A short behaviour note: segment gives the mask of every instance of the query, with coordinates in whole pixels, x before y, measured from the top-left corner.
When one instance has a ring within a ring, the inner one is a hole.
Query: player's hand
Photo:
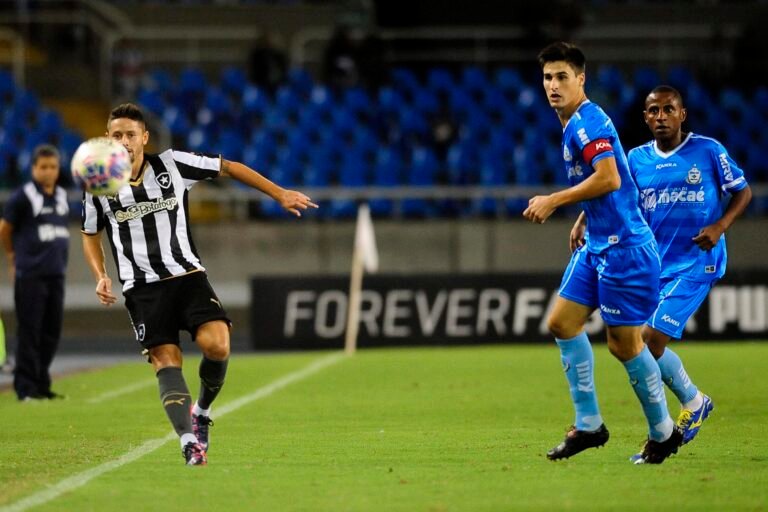
[[[533,222],[543,224],[552,214],[556,208],[552,203],[553,203],[551,196],[547,195],[548,196],[535,196],[529,200],[529,205],[523,213],[523,216],[527,219]]]
[[[585,243],[586,225],[582,223],[580,218],[574,225],[570,233],[569,238],[569,247],[571,252],[575,251],[582,247]]]
[[[101,304],[106,306],[110,306],[117,302],[117,298],[112,292],[112,283],[110,277],[102,277],[98,282],[96,288],[96,294]]]
[[[284,209],[298,217],[301,217],[301,210],[305,210],[309,208],[318,208],[318,205],[312,202],[310,198],[303,193],[291,190],[287,190],[283,189],[277,199],[278,201]]]
[[[718,242],[725,230],[717,224],[712,224],[701,229],[698,235],[692,238],[692,241],[698,245],[700,249],[707,251],[712,249]]]

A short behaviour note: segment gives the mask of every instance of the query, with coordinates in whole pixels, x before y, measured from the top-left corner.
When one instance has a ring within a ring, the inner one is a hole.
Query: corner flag
[[[345,341],[345,351],[352,354],[356,351],[361,302],[362,280],[364,270],[373,273],[378,271],[379,260],[374,231],[369,208],[367,204],[361,204],[358,211],[352,261]]]

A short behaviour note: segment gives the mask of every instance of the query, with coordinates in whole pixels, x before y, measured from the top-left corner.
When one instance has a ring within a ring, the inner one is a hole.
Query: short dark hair
[[[41,144],[36,146],[34,150],[31,162],[32,166],[36,165],[39,158],[54,157],[58,160],[60,160],[60,154],[58,150],[55,146],[48,144]]]
[[[551,44],[542,49],[538,55],[538,60],[541,67],[550,62],[564,61],[572,67],[579,74],[585,72],[586,62],[586,58],[583,52],[574,44],[560,41]]]
[[[127,118],[139,122],[142,126],[142,128],[146,130],[146,123],[142,111],[136,104],[130,103],[125,103],[116,107],[111,111],[108,119],[107,128],[108,129],[111,122],[116,119]]]
[[[668,93],[673,95],[677,100],[680,106],[682,107],[684,106],[683,99],[681,94],[678,90],[671,86],[667,85],[659,85],[650,92],[646,98],[653,94],[662,93]]]

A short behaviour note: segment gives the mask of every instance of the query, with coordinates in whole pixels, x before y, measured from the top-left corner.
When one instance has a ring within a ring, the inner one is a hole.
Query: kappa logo
[[[184,398],[180,398],[182,399],[168,399],[163,402],[163,406],[166,406],[174,404],[180,405],[184,406]]]
[[[604,149],[612,149],[612,147],[609,142],[600,142],[595,145],[595,149],[597,153],[598,152]]]
[[[667,314],[664,314],[661,319],[665,322],[673,325],[677,327],[681,326],[680,325],[680,322],[674,319]]]
[[[600,310],[605,313],[613,315],[621,315],[621,313],[620,309],[616,308],[612,308],[605,305],[604,304],[600,304]]]
[[[700,184],[702,181],[702,176],[701,171],[697,168],[695,164],[688,172],[687,177],[685,181],[689,184],[694,185]]]
[[[169,173],[166,171],[161,173],[156,176],[156,180],[162,189],[167,189],[172,185],[172,180]]]

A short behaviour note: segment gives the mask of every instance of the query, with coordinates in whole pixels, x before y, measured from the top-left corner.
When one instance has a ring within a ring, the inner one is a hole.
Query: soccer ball
[[[71,161],[71,170],[74,181],[81,186],[88,192],[96,196],[115,195],[119,189],[129,181],[131,175],[132,167],[129,153],[124,146],[113,140],[105,137],[99,137],[85,141],[78,147]]]

